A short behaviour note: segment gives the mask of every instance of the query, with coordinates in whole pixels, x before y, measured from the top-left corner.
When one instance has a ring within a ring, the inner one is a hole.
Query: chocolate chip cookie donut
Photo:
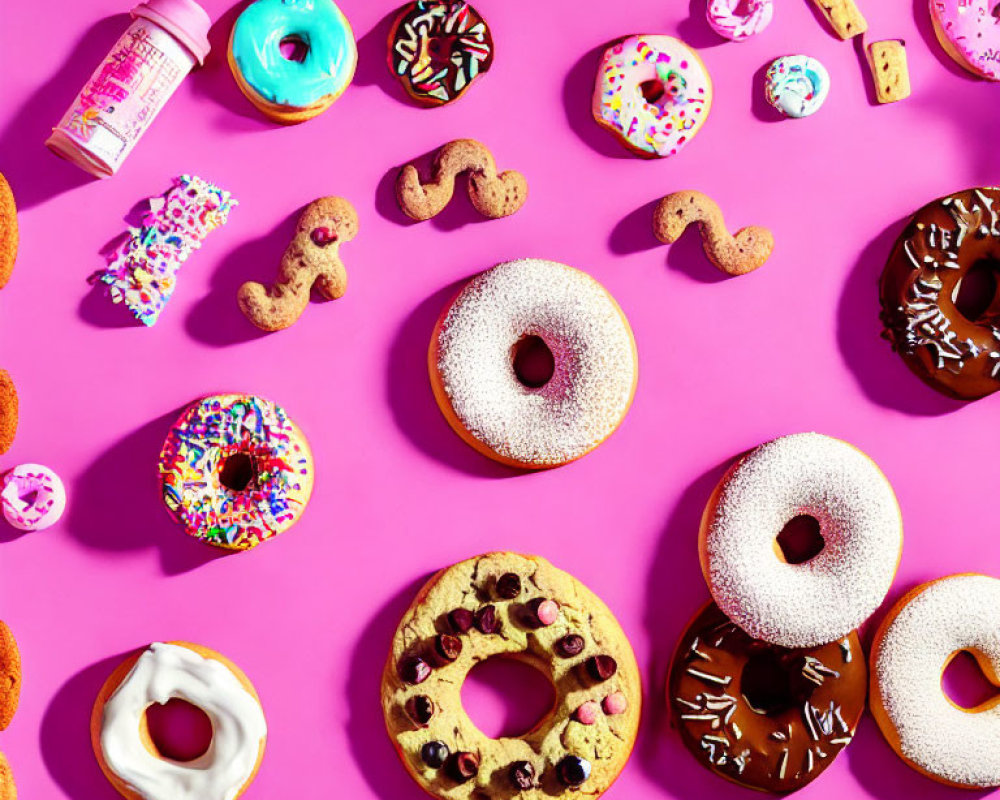
[[[590,797],[600,796],[620,774],[634,745],[640,715],[641,691],[638,669],[629,640],[603,602],[574,578],[540,557],[491,552],[438,571],[423,587],[397,627],[382,679],[382,703],[388,732],[407,770],[427,793],[446,800],[477,800],[488,797],[545,800],[578,790]],[[552,710],[524,736],[491,739],[478,730],[462,708],[461,687],[471,667],[492,657],[512,657],[543,671],[552,680],[556,697]]]
[[[881,277],[880,294],[885,337],[912,371],[936,390],[961,400],[974,400],[1000,390],[1000,188],[974,188],[938,199],[917,211],[897,240]],[[959,299],[963,282],[973,270],[981,271],[992,283],[982,308],[961,310]]]
[[[671,666],[668,690],[672,725],[679,730],[683,743],[699,762],[721,776],[750,788],[777,793],[793,792],[815,779],[851,740],[864,709],[867,686],[866,662],[856,631],[833,643],[810,649],[788,649],[752,638],[727,618],[713,602],[708,604],[694,617],[680,639]]]

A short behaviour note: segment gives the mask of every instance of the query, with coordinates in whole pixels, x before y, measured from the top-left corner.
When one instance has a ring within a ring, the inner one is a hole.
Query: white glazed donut
[[[156,643],[126,661],[108,678],[95,703],[91,724],[92,741],[99,763],[112,784],[124,796],[133,800],[235,800],[252,781],[263,755],[266,737],[266,724],[260,702],[249,680],[234,664],[210,649],[184,642]],[[160,756],[150,736],[145,714],[148,706],[179,698],[202,710],[210,719],[214,736],[206,752],[192,761],[178,762]]]
[[[993,698],[972,711],[954,705],[942,690],[942,674],[953,657],[961,651],[972,653],[991,682],[1000,684],[1000,580],[982,575],[963,574],[946,577],[917,587],[898,602],[877,631],[871,655],[871,708],[887,741],[910,766],[940,782],[963,787],[980,788],[1000,786],[1000,704]]]
[[[883,601],[895,575],[902,549],[902,519],[895,495],[886,477],[868,456],[843,441],[812,432],[782,437],[762,445],[740,458],[724,475],[705,508],[700,531],[700,563],[714,599],[725,614],[754,638],[790,648],[814,647],[844,637],[861,625]],[[825,546],[815,557],[801,564],[789,564],[775,541],[787,522],[802,514],[816,519]]]
[[[432,336],[429,357],[430,378],[438,404],[455,431],[480,452],[510,466],[533,469],[553,467],[577,459],[596,447],[618,427],[630,406],[637,379],[637,358],[630,326],[612,296],[589,275],[566,265],[544,260],[528,259],[503,263],[474,277],[444,310]],[[554,373],[543,386],[532,388],[520,383],[513,365],[513,350],[519,341],[531,335],[541,338],[553,355]]]
[[[706,11],[707,21],[716,33],[727,39],[738,42],[743,41],[763,31],[772,21],[774,11],[773,0],[713,0],[709,0]]]
[[[65,509],[66,495],[62,481],[51,469],[38,464],[29,463],[16,466],[3,476],[0,500],[4,517],[11,526],[23,531],[35,531],[48,528],[60,519]]]

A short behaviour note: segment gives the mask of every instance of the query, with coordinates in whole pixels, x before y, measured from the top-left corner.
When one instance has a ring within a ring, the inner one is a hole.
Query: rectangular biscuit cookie
[[[853,0],[813,0],[814,4],[818,7],[839,37],[845,41],[867,31],[868,25],[866,20]]]
[[[867,58],[875,87],[878,103],[890,103],[904,99],[910,95],[911,91],[905,46],[903,42],[898,40],[887,40],[870,43],[867,49]]]

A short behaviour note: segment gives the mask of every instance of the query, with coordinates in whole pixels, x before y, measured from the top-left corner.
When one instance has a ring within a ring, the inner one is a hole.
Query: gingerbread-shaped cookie
[[[399,624],[382,678],[382,703],[388,732],[408,772],[430,795],[447,800],[477,800],[484,797],[547,800],[579,791],[592,799],[602,795],[623,769],[634,744],[640,715],[641,691],[638,668],[628,639],[605,604],[581,583],[537,556],[490,552],[439,571],[423,587]],[[549,714],[523,736],[492,739],[480,732],[462,708],[461,687],[471,667],[492,657],[515,658],[543,671],[555,687],[555,703]]]
[[[309,204],[299,218],[293,239],[282,257],[277,281],[269,288],[257,282],[244,282],[238,293],[238,302],[245,316],[257,327],[266,331],[276,331],[289,327],[298,319],[308,304],[311,290],[314,286],[323,297],[333,300],[343,296],[347,287],[347,273],[339,254],[339,245],[356,237],[359,225],[356,210],[350,202],[341,197],[323,197]]]
[[[1,172],[0,175],[0,288],[4,287],[9,280],[17,254],[19,237],[17,219],[17,211],[14,197],[9,184]]]
[[[521,208],[527,197],[527,179],[519,172],[510,169],[499,174],[493,155],[487,147],[476,140],[460,139],[448,143],[439,150],[434,161],[432,179],[423,182],[415,165],[405,165],[397,178],[396,191],[399,207],[412,219],[424,221],[440,213],[452,199],[456,178],[463,173],[467,173],[469,197],[475,209],[483,216],[494,219],[511,215]]]
[[[7,371],[0,369],[0,454],[5,454],[13,444],[16,434],[18,422],[19,410],[18,395],[14,382]]]

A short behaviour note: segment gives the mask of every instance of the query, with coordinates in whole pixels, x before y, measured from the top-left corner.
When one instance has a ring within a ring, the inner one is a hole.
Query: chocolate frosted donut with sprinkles
[[[946,395],[966,401],[982,398],[1000,389],[1000,188],[981,187],[967,190],[933,201],[916,212],[895,244],[882,275],[880,289],[884,335],[911,370],[927,384]]]
[[[477,78],[489,70],[494,56],[494,46],[490,29],[480,14],[469,3],[452,0],[420,0],[403,5],[388,35],[388,55],[389,67],[410,97],[423,106],[437,106],[452,102],[464,94]]]
[[[876,632],[871,655],[871,710],[887,741],[907,764],[927,776],[942,783],[963,788],[990,788],[1000,786],[1000,702],[995,695],[975,708],[961,708],[945,694],[941,678],[950,661],[962,651],[975,657],[985,677],[994,685],[1000,685],[1000,580],[979,574],[960,574],[934,580],[910,591],[893,608]]]
[[[429,352],[429,371],[435,398],[452,428],[476,450],[506,465],[528,469],[551,468],[570,462],[593,450],[619,427],[631,403],[638,376],[637,356],[630,326],[615,300],[596,280],[580,270],[550,261],[527,259],[500,264],[472,278],[443,312],[433,332]],[[523,357],[533,352],[548,360],[547,368],[528,376],[521,368]]]
[[[894,578],[902,550],[902,518],[892,487],[874,462],[851,444],[815,433],[802,433],[782,437],[761,445],[739,459],[720,480],[706,506],[701,522],[699,548],[702,569],[713,598],[723,612],[752,637],[785,647],[814,647],[845,637],[860,626],[881,604]],[[811,526],[815,545],[798,551],[790,546],[795,538],[782,536],[792,521]]]
[[[314,478],[313,458],[303,433],[280,406],[258,396],[231,394],[206,397],[188,407],[171,429],[160,453],[159,470],[162,499],[167,509],[189,535],[221,548],[240,550],[253,548],[287,530],[299,519],[311,495]]]
[[[709,603],[692,619],[678,643],[668,678],[668,700],[672,726],[678,730],[684,744],[699,762],[717,774],[745,787],[776,793],[795,792],[819,776],[852,739],[865,707],[867,672],[864,654],[856,631],[835,642],[809,649],[788,649],[752,638],[725,616],[714,603]]]
[[[540,557],[507,552],[480,555],[436,572],[421,589],[399,622],[382,676],[381,697],[387,731],[407,771],[428,794],[443,800],[483,800],[487,798],[529,800],[601,796],[624,769],[635,742],[642,704],[641,678],[630,642],[607,606],[580,581]],[[522,735],[486,736],[463,709],[462,686],[470,670],[486,660],[514,659],[538,670],[552,683],[554,703],[545,715]]]

